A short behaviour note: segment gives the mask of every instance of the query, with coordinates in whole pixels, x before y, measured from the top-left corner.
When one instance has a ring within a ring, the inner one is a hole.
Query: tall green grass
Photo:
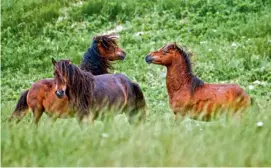
[[[270,123],[271,115],[270,111],[271,83],[271,3],[267,0],[201,1],[172,0],[164,1],[160,0],[144,1],[130,0],[100,1],[70,1],[66,0],[50,1],[3,0],[1,7],[2,12],[1,21],[1,122],[1,158],[2,166],[271,166],[270,155],[271,148]],[[74,64],[79,64],[84,53],[90,45],[93,36],[104,33],[121,25],[124,29],[119,32],[120,38],[119,45],[127,52],[127,58],[114,64],[115,70],[111,73],[122,73],[138,83],[142,88],[148,104],[148,115],[146,123],[138,125],[130,125],[122,114],[108,120],[96,121],[94,125],[81,130],[74,119],[61,120],[53,123],[44,115],[38,128],[32,126],[32,116],[28,114],[19,125],[10,124],[6,120],[11,113],[20,94],[24,90],[30,88],[32,83],[38,80],[53,76],[51,57],[59,59],[70,58]],[[149,65],[145,63],[144,56],[168,43],[175,41],[194,53],[192,57],[194,72],[204,81],[210,83],[235,83],[241,85],[259,104],[260,109],[248,112],[246,116],[240,120],[233,118],[223,118],[207,123],[191,120],[173,121],[173,115],[169,107],[165,84],[165,68],[155,65]],[[256,125],[262,122],[263,126]]]

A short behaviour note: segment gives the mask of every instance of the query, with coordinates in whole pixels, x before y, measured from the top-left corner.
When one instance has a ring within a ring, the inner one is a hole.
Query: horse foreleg
[[[82,114],[77,116],[77,121],[79,124],[82,129],[83,127],[83,125],[89,125],[87,124],[93,125],[94,123],[94,118],[95,118],[93,114],[90,112],[89,112],[88,116],[87,114],[83,115]]]
[[[174,120],[176,121],[180,121],[184,120],[187,115],[186,112],[182,111],[184,112],[177,110],[179,111],[173,111],[174,113]]]
[[[176,112],[174,112],[174,120],[177,121],[181,119],[182,117],[181,118],[182,115],[180,113]]]
[[[37,125],[44,111],[42,110],[44,109],[37,109],[39,108],[32,110],[33,112],[33,118],[34,116],[33,121],[36,126]]]
[[[50,118],[51,122],[54,123],[55,123],[58,117],[57,116],[53,116],[51,117]]]

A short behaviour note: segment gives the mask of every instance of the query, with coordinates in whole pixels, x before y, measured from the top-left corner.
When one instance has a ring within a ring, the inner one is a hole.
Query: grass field
[[[152,0],[148,1],[132,0],[116,0],[112,1],[94,0],[87,1],[69,0],[1,0],[1,157],[1,166],[8,166],[271,166],[271,48],[271,0],[231,0],[225,1],[215,0],[211,1],[197,0]],[[91,43],[93,36],[105,33],[112,30],[117,31],[120,35],[119,45],[127,52],[127,59],[114,63],[115,70],[111,73],[122,73],[138,83],[143,90],[148,106],[148,114],[147,121],[139,125],[130,125],[124,115],[120,115],[108,120],[96,121],[94,125],[81,130],[75,119],[60,119],[53,123],[44,114],[38,127],[32,126],[32,114],[27,115],[18,125],[11,125],[6,120],[13,110],[21,92],[31,87],[31,83],[44,78],[53,77],[53,68],[51,64],[51,57],[58,59],[70,58],[74,64],[79,65],[83,55]],[[210,83],[233,83],[241,85],[259,104],[260,110],[250,110],[242,120],[222,117],[217,120],[208,123],[186,119],[182,121],[174,121],[172,112],[169,107],[165,84],[165,77],[166,69],[161,66],[145,64],[144,56],[168,43],[174,41],[183,46],[194,53],[192,59],[194,72],[204,81]],[[262,126],[256,125],[262,122]]]

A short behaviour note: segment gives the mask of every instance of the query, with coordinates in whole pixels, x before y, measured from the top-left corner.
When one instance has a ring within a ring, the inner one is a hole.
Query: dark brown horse
[[[151,52],[145,59],[147,63],[152,63],[166,66],[167,69],[166,82],[170,105],[175,115],[179,114],[183,115],[187,115],[193,118],[197,118],[208,119],[216,112],[223,110],[231,111],[236,112],[244,109],[251,104],[251,100],[247,93],[241,88],[237,85],[233,84],[207,84],[202,81],[194,75],[193,75],[191,67],[190,58],[190,54],[174,43],[170,43],[157,51]]]
[[[55,117],[63,117],[67,116],[67,110],[69,107],[68,97],[66,95],[61,99],[57,98],[57,96],[61,96],[65,93],[57,92],[56,91],[55,79],[43,79],[33,84],[31,88],[23,93],[20,97],[15,109],[10,118],[11,119],[15,118],[20,120],[22,118],[27,114],[29,108],[33,111],[34,117],[34,122],[37,124],[41,116],[44,111],[48,112],[50,115],[53,111]],[[119,60],[123,60],[126,55],[124,51],[116,45],[115,36],[106,35],[104,36],[98,36],[93,39],[93,43],[91,47],[87,51],[84,56],[83,60],[81,64],[81,69],[92,72],[95,75],[107,74],[112,67],[110,61]],[[131,83],[136,91],[138,100],[138,108],[144,108],[145,102],[143,94],[141,90],[137,84]]]
[[[54,73],[56,84],[56,92],[64,93],[61,97],[59,96],[60,99],[67,95],[70,103],[66,110],[66,114],[73,117],[75,113],[80,122],[81,121],[86,118],[90,118],[92,122],[104,109],[111,112],[127,112],[130,118],[137,116],[141,119],[145,119],[145,111],[138,111],[137,100],[137,94],[135,89],[134,91],[133,83],[125,76],[121,74],[107,74],[94,76],[89,72],[84,71],[77,67],[67,60],[62,60],[57,63],[54,59],[52,60],[55,69]]]

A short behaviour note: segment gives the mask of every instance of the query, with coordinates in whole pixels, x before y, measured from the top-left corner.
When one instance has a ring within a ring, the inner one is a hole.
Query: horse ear
[[[53,57],[52,59],[52,63],[55,67],[56,61]]]
[[[119,34],[113,34],[108,37],[114,40],[115,39],[119,39],[120,35],[119,37]]]
[[[177,44],[178,43],[174,42],[174,48],[177,48]]]
[[[73,69],[72,64],[69,64],[68,67],[68,76],[71,78],[73,74]]]

